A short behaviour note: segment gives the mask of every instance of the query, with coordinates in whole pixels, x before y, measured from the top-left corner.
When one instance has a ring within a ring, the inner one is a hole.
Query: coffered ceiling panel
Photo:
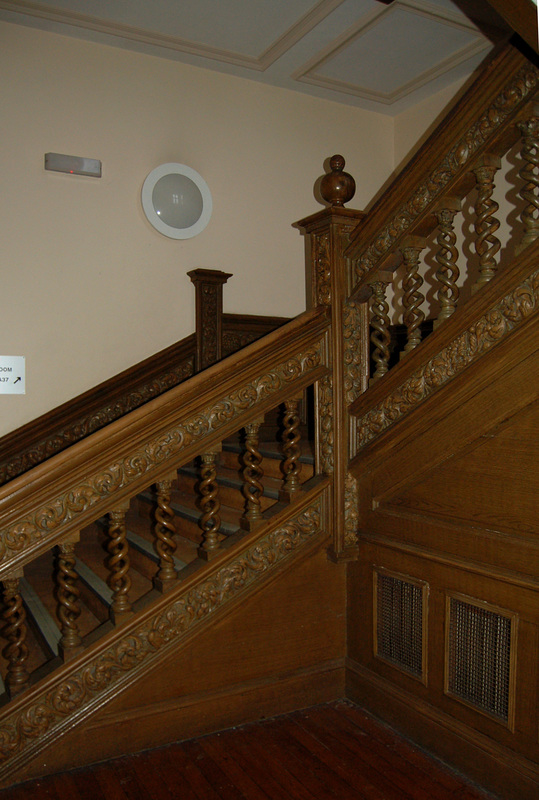
[[[396,2],[366,22],[362,20],[346,33],[343,44],[333,43],[333,48],[305,71],[296,75],[297,79],[342,91],[378,100],[383,103],[390,103],[474,56],[485,52],[491,45],[472,23],[467,23],[465,19],[456,20],[452,15],[426,14],[415,6]],[[403,35],[403,31],[412,31],[414,35]]]
[[[396,0],[392,3],[375,0],[151,0],[92,0],[91,4],[84,0],[0,0],[0,19],[177,60],[389,114],[397,113],[449,84],[471,73],[497,40],[506,35],[505,25],[484,0]]]

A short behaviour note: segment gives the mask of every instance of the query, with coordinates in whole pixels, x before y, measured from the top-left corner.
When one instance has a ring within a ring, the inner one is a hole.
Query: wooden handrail
[[[162,477],[200,452],[202,447],[208,449],[248,422],[325,375],[328,371],[325,339],[328,331],[328,315],[323,309],[317,308],[302,315],[273,333],[165,393],[15,479],[0,489],[0,578],[37,556],[116,505]]]
[[[502,344],[513,331],[537,315],[539,295],[539,274],[536,268],[539,251],[539,240],[525,250],[491,283],[472,297],[464,307],[430,335],[422,345],[394,367],[382,380],[373,383],[368,392],[360,395],[350,407],[350,412],[356,419],[357,426],[355,448],[356,455],[349,466],[353,470],[365,468],[366,446],[379,439],[389,428],[454,379],[460,376],[472,362],[497,345]]]
[[[506,22],[517,33],[537,52],[538,48],[537,10],[532,0],[488,0],[489,3],[495,10]]]
[[[169,389],[194,374],[195,346],[195,334],[187,337],[75,398],[61,405],[1,438],[0,443],[0,485],[22,473],[127,413],[153,397]]]
[[[513,44],[508,44],[488,65],[423,146],[355,229],[345,255],[356,261],[352,281],[354,295],[360,297],[366,278],[377,270],[387,267],[393,269],[395,265],[386,263],[403,237],[411,234],[424,235],[435,227],[434,212],[441,198],[450,194],[465,195],[474,183],[469,170],[483,153],[504,153],[519,136],[516,124],[533,98],[539,85],[539,71]]]
[[[202,329],[198,325],[196,332],[146,359],[23,426],[0,438],[0,486],[33,467],[180,383],[195,374],[198,355],[197,339]],[[222,315],[223,355],[229,355],[290,320],[278,317],[232,314]]]

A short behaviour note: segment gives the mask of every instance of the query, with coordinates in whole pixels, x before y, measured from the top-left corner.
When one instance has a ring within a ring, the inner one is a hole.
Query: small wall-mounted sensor
[[[101,161],[94,159],[85,158],[53,153],[45,153],[45,170],[59,171],[65,173],[96,177],[101,177]]]

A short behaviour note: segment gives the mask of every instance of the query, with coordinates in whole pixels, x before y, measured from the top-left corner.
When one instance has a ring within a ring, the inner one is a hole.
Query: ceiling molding
[[[343,93],[388,105],[398,101],[467,60],[491,47],[491,42],[478,30],[474,24],[444,9],[425,2],[418,3],[413,0],[397,0],[390,5],[374,10],[345,31],[324,50],[319,53],[291,76],[294,80],[321,88]],[[402,84],[391,92],[378,91],[352,83],[329,78],[316,71],[334,58],[367,33],[375,29],[384,20],[400,9],[440,23],[473,34],[476,40],[460,48],[450,56],[440,61],[434,66],[422,71],[413,79]]]
[[[157,32],[150,31],[121,23],[75,12],[43,5],[25,0],[0,0],[0,8],[19,14],[23,14],[52,22],[84,29],[148,45],[190,54],[263,72],[263,67],[258,59],[250,56],[246,56],[222,49],[196,43],[176,37]]]
[[[252,13],[246,13],[241,0],[226,0],[226,25],[217,5],[209,0],[197,0],[197,23],[190,25],[189,4],[176,0],[161,0],[155,11],[147,0],[108,0],[98,5],[69,0],[7,0],[0,0],[0,20],[137,51],[264,82],[282,88],[389,114],[394,114],[472,72],[482,54],[507,31],[501,19],[501,30],[493,27],[499,18],[490,11],[475,23],[460,7],[474,11],[484,0],[468,0],[470,7],[455,0],[396,0],[286,0],[286,12],[282,19],[274,13],[272,0],[253,0]],[[403,58],[401,44],[408,44],[413,55],[409,63]],[[170,34],[171,25],[176,32],[190,34],[190,38]],[[429,45],[421,56],[425,35],[429,37]],[[257,9],[266,21],[262,28]],[[98,17],[98,7],[108,16]],[[52,5],[61,1],[64,7]]]
[[[481,40],[472,43],[459,51],[459,53],[440,62],[436,66],[424,71],[414,79],[403,84],[397,89],[389,93],[379,92],[355,85],[314,74],[297,77],[296,80],[333,91],[341,92],[386,105],[390,105],[400,100],[414,92],[423,86],[461,63],[482,52],[486,52],[491,44],[487,41]]]
[[[14,13],[23,14],[56,23],[84,29],[148,45],[186,53],[262,72],[266,70],[286,52],[344,2],[344,0],[322,0],[288,29],[258,57],[248,56],[236,52],[223,49],[118,22],[25,0],[0,0],[0,8]]]
[[[345,0],[321,0],[315,7],[308,12],[293,25],[272,44],[262,55],[259,60],[263,70],[265,70],[274,63],[285,53],[327,17],[328,15],[342,4]]]

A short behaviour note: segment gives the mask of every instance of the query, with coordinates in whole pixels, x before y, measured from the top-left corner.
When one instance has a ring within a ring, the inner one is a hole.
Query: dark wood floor
[[[469,784],[460,776],[442,766],[354,705],[345,701],[313,708],[288,715],[133,756],[127,756],[92,767],[37,780],[0,792],[0,800],[207,800],[327,800],[333,798],[348,800],[482,800],[493,797]]]

